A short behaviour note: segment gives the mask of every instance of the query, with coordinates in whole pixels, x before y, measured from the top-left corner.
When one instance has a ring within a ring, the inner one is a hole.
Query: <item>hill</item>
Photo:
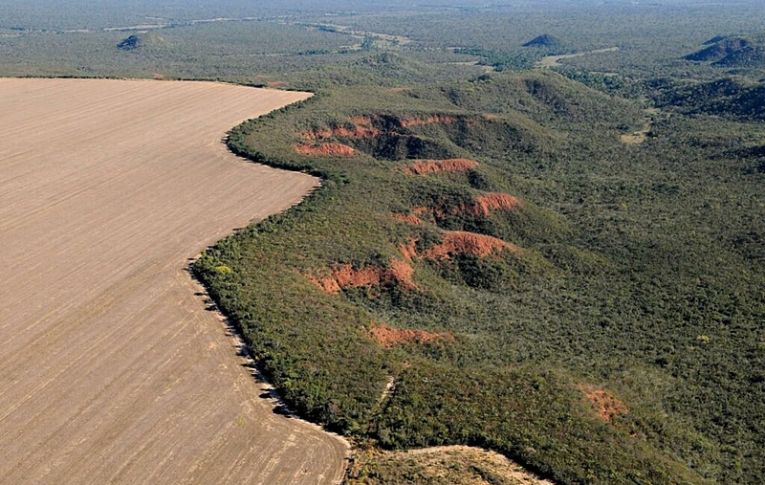
[[[737,147],[713,141],[720,131],[736,129],[717,119],[697,125],[681,116],[657,120],[650,140],[639,146],[622,145],[618,136],[644,123],[641,107],[548,72],[502,73],[440,86],[385,90],[362,86],[326,90],[300,108],[244,125],[233,131],[228,142],[236,152],[261,162],[322,175],[325,184],[313,197],[290,212],[239,232],[209,250],[193,268],[243,335],[287,403],[301,415],[380,447],[394,449],[460,444],[492,448],[544,477],[564,483],[651,483],[756,482],[761,479],[759,443],[765,430],[737,423],[764,423],[759,328],[763,274],[743,256],[757,253],[762,208],[756,205],[758,187],[749,168],[711,158]]]
[[[671,107],[688,114],[706,114],[724,116],[746,121],[760,121],[765,120],[765,82],[754,82],[732,78],[724,78],[714,81],[686,84],[672,85],[660,91],[654,98],[657,105],[664,108]]]
[[[558,49],[563,47],[563,43],[556,37],[549,34],[542,34],[530,40],[523,44],[523,47],[544,47],[554,49]]]
[[[117,49],[124,51],[131,51],[144,48],[159,47],[163,46],[167,44],[166,40],[161,36],[153,32],[143,33],[133,34],[122,40],[116,45]]]
[[[728,67],[739,67],[758,68],[765,67],[765,44],[761,39],[731,36],[717,36],[704,43],[705,47],[698,51],[684,57],[685,59],[696,62],[707,62],[717,66]]]

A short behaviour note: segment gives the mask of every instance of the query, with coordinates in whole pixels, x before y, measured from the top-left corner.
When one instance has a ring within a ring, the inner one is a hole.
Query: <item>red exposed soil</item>
[[[444,233],[441,243],[430,248],[421,255],[427,259],[444,260],[458,254],[465,254],[480,257],[485,257],[497,252],[504,250],[508,250],[515,253],[520,252],[520,248],[495,237],[474,233],[462,231],[450,231]]]
[[[372,338],[380,345],[387,348],[393,347],[397,345],[409,343],[426,344],[441,341],[453,341],[454,337],[451,333],[445,332],[430,332],[422,330],[394,328],[381,323],[376,323],[370,331]]]
[[[409,214],[398,213],[394,213],[393,216],[394,219],[400,222],[406,223],[414,225],[419,225],[423,223],[423,222],[417,215],[413,213]]]
[[[403,128],[408,128],[436,124],[453,124],[458,120],[454,116],[437,114],[423,117],[410,117],[401,119],[400,123]]]
[[[360,269],[355,269],[349,264],[336,265],[331,270],[331,274],[325,277],[307,276],[308,280],[327,293],[336,294],[346,288],[354,288],[370,286],[378,286],[383,284],[396,283],[407,290],[416,288],[413,279],[414,270],[407,261],[399,260],[393,260],[388,268],[374,265],[370,265]]]
[[[399,250],[406,261],[412,261],[417,255],[416,245],[417,241],[414,239],[410,239],[407,243],[399,246]]]
[[[612,422],[614,417],[626,414],[629,410],[625,404],[610,393],[604,389],[589,385],[581,385],[580,389],[585,395],[592,405],[600,419],[606,422]]]
[[[302,133],[303,140],[311,141],[324,140],[334,138],[346,138],[350,139],[371,138],[380,135],[380,131],[373,126],[371,118],[364,116],[355,116],[350,119],[352,126],[339,126],[331,128],[316,129]]]
[[[413,162],[404,168],[404,172],[410,175],[421,175],[445,172],[461,172],[469,170],[478,166],[478,162],[468,159],[447,159],[445,160],[418,160]]]
[[[346,138],[350,139],[371,138],[379,135],[381,133],[376,128],[359,126],[349,127],[342,126],[342,127],[329,128],[319,129],[303,133],[302,137],[306,140],[312,141],[317,140],[324,140],[332,138]]]
[[[521,199],[511,195],[503,193],[488,193],[475,197],[472,203],[459,205],[448,207],[436,207],[432,208],[422,207],[416,207],[412,209],[411,213],[419,217],[429,213],[440,219],[447,215],[459,215],[466,214],[478,217],[488,217],[493,212],[497,210],[512,210],[522,207],[523,203]]]
[[[314,156],[324,156],[347,157],[353,156],[356,152],[353,148],[347,145],[339,143],[324,143],[319,145],[301,144],[295,145],[294,150],[301,155]]]
[[[390,264],[390,269],[388,270],[392,280],[398,282],[403,287],[407,289],[412,289],[416,288],[413,278],[414,269],[407,261],[399,260],[393,260]]]
[[[371,117],[362,115],[357,115],[359,116],[354,116],[350,117],[350,120],[354,125],[362,127],[369,127],[373,126],[373,121]]]
[[[470,213],[477,216],[487,216],[496,210],[511,210],[521,206],[521,202],[518,198],[508,194],[502,193],[489,193],[476,197],[474,205],[469,210]]]

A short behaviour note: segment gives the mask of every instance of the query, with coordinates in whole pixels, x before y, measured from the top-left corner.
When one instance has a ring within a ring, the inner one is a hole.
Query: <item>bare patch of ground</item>
[[[401,213],[394,213],[392,217],[397,221],[409,224],[415,225],[419,225],[424,222],[415,214],[411,213],[407,214]]]
[[[336,157],[349,157],[355,155],[356,152],[354,148],[341,143],[323,143],[315,145],[307,144],[297,144],[294,148],[298,154],[309,156]]]
[[[474,447],[462,446],[441,446],[436,447],[396,452],[382,451],[374,449],[362,450],[355,455],[347,477],[347,483],[354,485],[361,484],[406,483],[425,483],[443,485],[487,485],[491,484],[514,485],[554,485],[551,481],[540,478],[504,456],[498,453]]]
[[[392,347],[407,343],[425,344],[438,341],[447,340],[453,340],[453,335],[446,333],[438,333],[415,329],[405,329],[395,328],[382,324],[378,324],[373,327],[370,332],[373,339],[379,344],[384,347]]]
[[[503,193],[486,193],[475,198],[475,204],[467,211],[474,215],[488,217],[493,211],[500,210],[514,210],[522,205],[521,201],[517,197]]]
[[[582,57],[588,55],[620,51],[618,47],[613,47],[609,48],[599,49],[590,51],[559,55],[555,55],[547,56],[543,58],[535,64],[535,67],[539,69],[545,69],[557,67],[561,67],[562,65],[560,61],[573,58]]]
[[[440,114],[433,114],[435,115],[421,116],[417,116],[402,118],[400,122],[401,127],[406,128],[436,124],[450,125],[456,122],[457,118],[453,116]]]
[[[439,341],[448,341],[454,339],[453,335],[447,332],[433,332],[417,329],[409,329],[395,328],[382,323],[377,323],[372,326],[370,333],[372,339],[380,345],[388,348],[403,344],[409,343],[426,344]]]
[[[376,265],[370,265],[360,268],[355,268],[349,264],[339,264],[331,267],[327,276],[306,275],[308,280],[323,291],[330,294],[336,294],[347,288],[373,287],[392,283],[396,283],[405,288],[412,289],[416,287],[412,278],[414,271],[410,264],[406,261],[400,260],[392,260],[387,267]]]
[[[442,242],[426,250],[422,255],[425,259],[441,260],[450,259],[453,255],[464,254],[480,257],[485,257],[501,251],[506,250],[516,253],[521,252],[520,248],[495,237],[481,234],[463,231],[447,231],[443,233]]]
[[[627,145],[640,145],[646,141],[651,131],[653,124],[653,119],[659,112],[659,110],[655,108],[649,108],[644,111],[646,115],[646,120],[640,130],[631,133],[621,134],[620,139],[621,142]]]
[[[580,389],[588,400],[592,405],[598,416],[602,420],[606,422],[612,422],[615,417],[621,415],[626,414],[629,410],[626,405],[607,390],[590,385],[581,385]]]
[[[248,362],[236,354],[238,342],[199,296],[202,292],[185,270],[189,260],[210,244],[239,227],[290,207],[318,185],[314,177],[262,167],[233,156],[220,141],[226,131],[240,122],[305,98],[307,94],[202,82],[18,79],[0,79],[0,265],[4,271],[0,283],[0,443],[0,484],[74,483],[330,483],[342,477],[347,444],[310,424],[273,413],[273,403],[258,396],[268,387],[253,380]]]
[[[348,138],[352,139],[369,138],[380,135],[380,131],[372,125],[372,120],[368,117],[359,116],[352,118],[349,126],[338,126],[331,128],[325,128],[317,129],[305,132],[301,135],[304,139],[309,141],[324,140],[334,138]]]
[[[417,160],[404,167],[404,172],[411,175],[423,175],[447,172],[464,172],[475,168],[479,165],[477,161],[468,159],[447,159],[443,160]]]

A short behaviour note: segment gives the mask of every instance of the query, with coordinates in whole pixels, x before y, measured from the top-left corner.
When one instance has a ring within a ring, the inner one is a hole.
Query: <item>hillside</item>
[[[146,48],[161,48],[166,46],[167,42],[163,37],[156,33],[148,32],[150,33],[141,33],[133,34],[120,41],[116,46],[120,51],[129,51],[142,50]]]
[[[548,34],[542,34],[524,43],[522,47],[543,47],[553,49],[559,49],[563,47],[563,43],[556,37],[552,35]]]
[[[711,63],[716,66],[729,67],[765,68],[765,41],[761,37],[753,38],[730,36],[716,36],[705,43],[703,48],[696,52],[685,56],[686,60]]]
[[[302,206],[222,241],[195,264],[194,270],[242,333],[287,403],[301,415],[376,446],[393,449],[464,444],[497,450],[546,478],[565,483],[701,483],[706,479],[732,482],[762,479],[759,442],[765,430],[738,424],[764,422],[757,322],[763,317],[762,272],[745,261],[762,232],[762,209],[754,201],[758,188],[750,170],[709,158],[726,156],[731,145],[687,144],[688,133],[703,140],[729,128],[722,122],[710,129],[679,117],[658,121],[648,142],[637,147],[621,144],[620,134],[640,127],[645,118],[638,105],[597,92],[553,73],[495,74],[431,89],[372,90],[362,87],[327,90],[304,106],[237,128],[228,141],[235,151],[258,161],[324,176],[324,187]],[[368,466],[391,467],[389,460]]]
[[[760,121],[765,120],[765,84],[741,79],[729,78],[725,78],[709,82],[674,84],[663,88],[655,96],[655,101],[659,107],[671,107],[685,113],[698,115],[705,114],[724,116],[745,121]]]

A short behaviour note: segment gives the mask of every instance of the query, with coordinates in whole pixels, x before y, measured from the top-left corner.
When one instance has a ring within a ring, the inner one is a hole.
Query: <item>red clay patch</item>
[[[580,389],[591,403],[599,418],[605,422],[612,422],[614,417],[626,414],[629,410],[625,404],[610,393],[604,389],[589,385],[580,385]]]
[[[389,348],[399,345],[409,343],[426,344],[439,341],[453,341],[454,337],[451,333],[445,332],[431,332],[423,330],[393,328],[387,325],[380,323],[374,324],[370,331],[371,337],[380,345],[384,347]]]
[[[356,126],[365,127],[370,127],[373,125],[373,121],[370,116],[360,115],[350,117],[350,121]]]
[[[442,218],[448,215],[459,215],[466,214],[478,217],[486,217],[496,210],[514,210],[523,206],[522,200],[514,196],[503,193],[487,193],[475,197],[472,203],[467,203],[449,207],[435,207],[431,208],[419,207],[412,209],[412,213],[419,216],[429,213],[433,215],[437,218]]]
[[[417,250],[416,248],[417,240],[411,238],[407,243],[399,246],[399,250],[406,261],[412,261],[417,255]]]
[[[441,260],[450,259],[453,255],[464,254],[480,257],[485,257],[504,250],[508,250],[515,253],[519,253],[521,249],[516,246],[494,237],[465,231],[450,231],[444,233],[441,243],[430,248],[421,255],[427,259]]]
[[[322,156],[349,157],[355,155],[355,149],[347,145],[339,143],[324,143],[319,145],[301,144],[295,145],[294,149],[298,154],[310,156]]]
[[[410,175],[422,175],[446,172],[463,172],[474,168],[478,166],[478,161],[467,159],[447,159],[445,160],[418,160],[413,162],[404,168],[404,172]]]
[[[401,260],[393,260],[388,268],[372,265],[359,269],[355,269],[349,264],[336,265],[331,270],[331,275],[324,277],[318,277],[311,275],[307,275],[308,280],[327,293],[336,294],[346,288],[353,288],[377,286],[390,283],[396,283],[407,289],[416,289],[413,279],[414,270],[408,262]]]
[[[308,141],[326,140],[333,138],[346,138],[350,139],[371,138],[380,135],[380,131],[374,127],[370,117],[362,116],[350,117],[351,126],[339,126],[331,128],[326,128],[316,129],[302,133],[302,138]]]
[[[400,123],[403,128],[408,128],[436,124],[454,124],[458,119],[449,115],[435,114],[437,115],[410,117],[400,119]]]
[[[414,225],[419,225],[423,223],[423,222],[417,215],[413,213],[409,214],[398,213],[394,213],[392,217],[397,221]]]
[[[475,202],[470,211],[473,215],[480,216],[488,216],[492,212],[496,210],[512,210],[522,205],[520,199],[511,195],[503,193],[487,193],[475,198]]]

